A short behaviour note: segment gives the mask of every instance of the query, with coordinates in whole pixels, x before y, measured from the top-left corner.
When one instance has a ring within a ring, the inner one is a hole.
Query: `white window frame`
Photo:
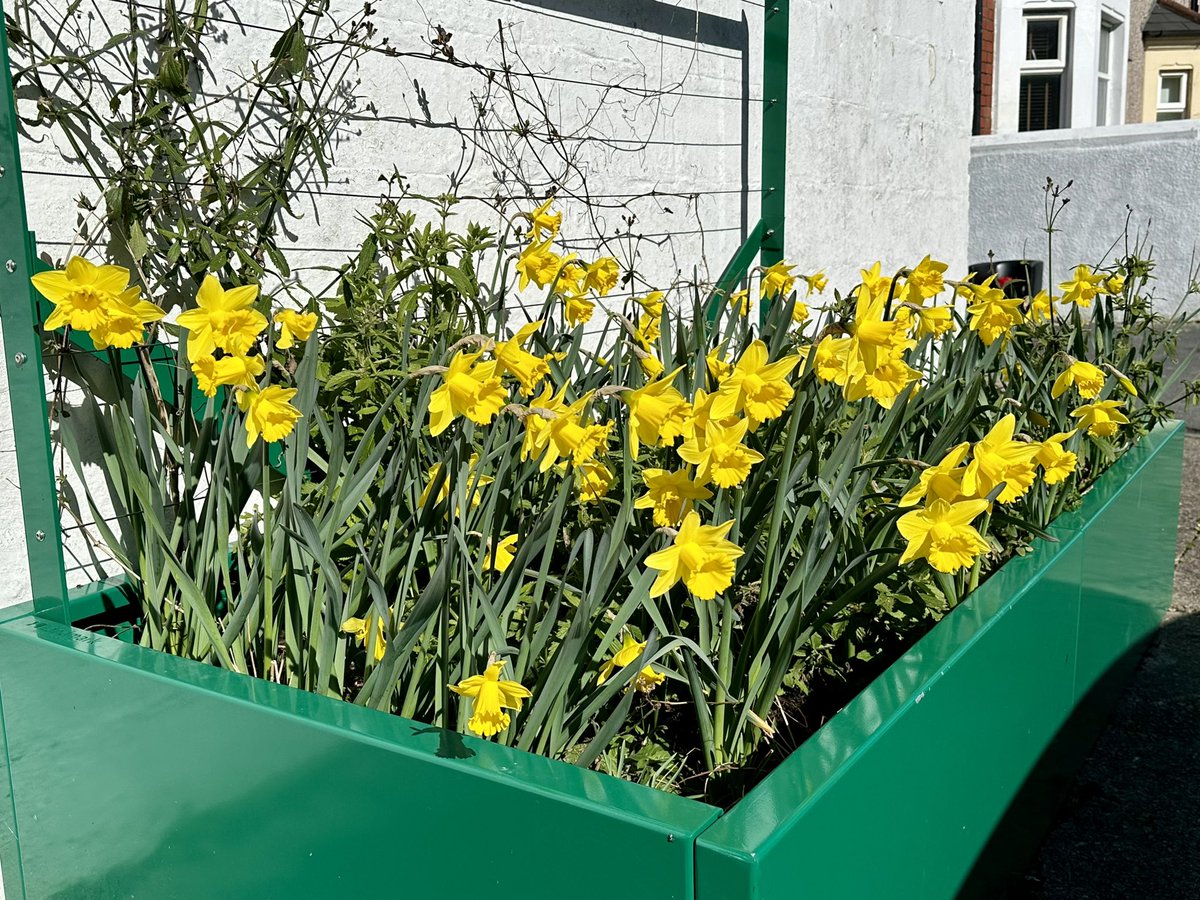
[[[1023,32],[1025,49],[1021,68],[1023,73],[1050,74],[1065,72],[1068,66],[1070,51],[1070,11],[1031,11],[1027,9],[1023,16]],[[1057,21],[1059,25],[1058,34],[1059,44],[1056,58],[1047,60],[1030,60],[1024,57],[1027,53],[1029,23],[1036,21],[1051,21]]]
[[[1186,69],[1160,69],[1158,73],[1158,88],[1156,96],[1156,121],[1170,121],[1157,118],[1164,113],[1173,114],[1178,112],[1180,120],[1187,117],[1188,95],[1191,72]],[[1162,99],[1164,79],[1178,77],[1180,81],[1180,101],[1176,103],[1164,103]]]
[[[1022,14],[1022,31],[1023,45],[1019,84],[1028,75],[1058,75],[1060,80],[1058,128],[1069,128],[1071,123],[1071,37],[1072,17],[1071,10],[1063,8],[1041,9],[1031,9],[1027,7]],[[1058,48],[1056,58],[1051,60],[1030,60],[1026,58],[1028,45],[1028,30],[1030,22],[1051,20],[1058,21]]]
[[[1116,84],[1113,69],[1118,50],[1116,38],[1122,23],[1107,16],[1102,16],[1101,21],[1097,58],[1097,98],[1103,97],[1103,104],[1097,102],[1096,121],[1097,126],[1117,124],[1109,121],[1114,107]],[[1108,53],[1108,69],[1103,69],[1100,64],[1106,48]]]

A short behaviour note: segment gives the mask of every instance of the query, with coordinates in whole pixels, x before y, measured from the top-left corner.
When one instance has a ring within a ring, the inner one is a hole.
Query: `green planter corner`
[[[1058,543],[1044,541],[1000,569],[730,811],[430,726],[150,651],[36,615],[31,604],[0,612],[0,849],[7,897],[301,897],[384,896],[657,900],[773,900],[777,898],[942,898],[983,891],[1030,834],[1084,748],[1171,600],[1183,437],[1179,424],[1153,432],[1106,473],[1076,509],[1051,526]],[[79,602],[77,621],[113,604],[104,592]]]

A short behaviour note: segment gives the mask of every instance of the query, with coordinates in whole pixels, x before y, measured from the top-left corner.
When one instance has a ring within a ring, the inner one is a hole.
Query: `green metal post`
[[[769,266],[783,259],[786,189],[788,62],[789,0],[777,0],[766,7],[764,18],[763,43],[763,100],[761,150],[761,217],[763,226],[760,263]]]
[[[17,121],[9,63],[7,34],[0,30],[0,229],[0,316],[12,416],[28,563],[35,611],[67,623],[69,618],[58,499],[53,463],[41,348],[41,328],[30,278],[34,270],[33,242],[28,232],[19,150]]]

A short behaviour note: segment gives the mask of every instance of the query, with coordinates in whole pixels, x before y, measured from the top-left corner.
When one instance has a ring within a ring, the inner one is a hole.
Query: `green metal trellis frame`
[[[0,33],[0,71],[6,73],[0,92],[0,258],[3,262],[0,279],[7,279],[0,294],[0,322],[7,373],[21,501],[23,527],[34,608],[39,615],[69,624],[71,597],[88,591],[68,590],[62,540],[60,498],[54,466],[43,366],[41,321],[38,299],[29,279],[37,270],[36,240],[28,229],[15,106],[6,30]],[[783,259],[785,213],[789,0],[778,0],[764,9],[761,140],[761,185],[760,216],[719,277],[712,302],[719,303],[742,280],[757,256],[765,267]],[[96,594],[112,588],[98,585]]]

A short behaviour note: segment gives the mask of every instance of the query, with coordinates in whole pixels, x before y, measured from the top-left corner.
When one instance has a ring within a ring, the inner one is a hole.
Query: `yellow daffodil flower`
[[[1086,265],[1081,264],[1075,268],[1072,279],[1061,283],[1058,287],[1063,291],[1062,302],[1069,303],[1074,303],[1084,307],[1090,306],[1094,298],[1103,291],[1105,276],[1100,273],[1095,273]]]
[[[351,635],[361,644],[366,647],[370,635],[371,627],[369,621],[356,617],[350,617],[342,623],[340,628],[341,632]],[[374,658],[377,663],[384,657],[387,645],[384,635],[385,624],[382,617],[376,616],[377,622],[374,632]]]
[[[885,299],[891,288],[891,278],[881,274],[881,262],[877,261],[869,268],[860,270],[861,282],[868,295],[877,296],[882,294]]]
[[[284,309],[275,314],[273,321],[280,326],[280,336],[275,345],[278,349],[288,349],[292,347],[295,341],[307,341],[315,329],[319,321],[316,313],[310,312],[301,312],[289,309]]]
[[[580,464],[576,468],[576,486],[580,503],[584,504],[597,502],[609,492],[615,479],[613,472],[602,463],[589,459]]]
[[[751,308],[751,303],[748,289],[736,290],[729,295],[729,303],[731,308],[740,316],[747,316]]]
[[[1074,385],[1082,398],[1086,399],[1094,399],[1104,387],[1106,376],[1103,370],[1092,364],[1085,361],[1072,361],[1070,365],[1060,374],[1053,384],[1051,392],[1052,397],[1056,399]]]
[[[418,499],[418,506],[424,508],[436,483],[439,487],[434,503],[439,505],[448,499],[454,478],[442,478],[443,463],[437,461],[427,470],[426,483]],[[474,488],[470,502],[471,509],[476,507],[482,502],[482,495],[478,489],[495,481],[492,476],[478,475],[475,471],[479,458],[478,453],[474,453],[469,458],[466,479],[467,489]],[[456,509],[456,515],[460,512]]]
[[[827,335],[817,342],[814,359],[814,371],[818,379],[825,382],[832,382],[839,385],[846,385],[848,378],[848,358],[852,337],[837,338]]]
[[[916,334],[918,338],[928,336],[938,339],[948,335],[953,331],[955,323],[952,306],[941,306],[939,307],[921,308],[916,311],[917,329]]]
[[[810,317],[810,310],[806,303],[796,298],[792,308],[791,317],[793,324],[804,324]]]
[[[637,354],[639,364],[645,376],[650,379],[660,377],[665,370],[665,366],[657,356],[647,348],[643,347],[641,352]]]
[[[733,519],[720,525],[702,525],[699,514],[692,510],[685,517],[672,545],[647,557],[646,566],[660,571],[650,590],[650,597],[657,597],[666,593],[681,580],[695,597],[702,600],[711,600],[731,585],[736,569],[736,560],[744,555],[744,551],[726,538],[734,523]]]
[[[750,424],[748,420],[743,419],[728,428],[712,420],[706,424],[703,435],[697,434],[685,441],[677,451],[681,459],[698,467],[697,482],[702,485],[710,481],[721,487],[732,487],[742,483],[748,477],[753,466],[764,459],[763,455],[742,443]]]
[[[795,266],[780,261],[763,270],[760,288],[760,296],[772,299],[781,296],[786,296],[792,292],[797,277],[791,273]]]
[[[566,387],[555,393],[550,385],[546,385],[540,395],[529,402],[529,413],[524,416],[523,423],[525,432],[521,450],[521,460],[539,459],[547,448],[550,438],[550,422],[568,409],[565,398]]]
[[[967,307],[970,317],[969,328],[978,332],[984,343],[989,346],[1000,338],[1006,338],[1014,328],[1022,322],[1021,299],[1007,299],[1000,288],[988,288],[977,294],[977,299]]]
[[[271,385],[260,391],[254,390],[239,391],[237,395],[239,405],[245,413],[246,440],[247,448],[252,447],[260,435],[266,443],[273,443],[287,437],[292,431],[302,414],[289,402],[297,395],[297,389]]]
[[[911,384],[920,380],[922,374],[911,367],[901,358],[893,358],[877,365],[875,369],[847,382],[845,389],[845,398],[849,401],[855,401],[870,396],[884,408],[891,409],[899,395]]]
[[[1008,414],[1000,419],[983,439],[974,445],[972,459],[963,475],[962,490],[964,496],[985,499],[1001,482],[1005,485],[997,500],[1003,504],[1014,502],[1026,493],[1034,481],[1036,470],[1034,459],[1040,445],[1014,440],[1015,416]]]
[[[900,357],[904,352],[915,346],[915,342],[908,337],[909,324],[905,317],[885,319],[886,296],[883,292],[872,294],[860,288],[856,303],[855,319],[850,326],[851,337],[847,352],[847,371],[851,379],[860,378],[875,371],[882,365]]]
[[[596,683],[601,686],[610,678],[614,671],[619,671],[637,660],[647,645],[645,641],[639,642],[625,631],[622,641],[622,645],[601,667],[598,673]]]
[[[265,363],[261,356],[246,357],[236,356],[224,356],[219,360],[210,355],[198,357],[192,364],[192,370],[198,387],[208,397],[214,397],[219,386],[224,385],[252,389],[256,388],[257,380],[265,370]]]
[[[635,690],[643,694],[649,694],[653,692],[655,688],[665,680],[665,674],[657,672],[650,666],[644,666],[631,683],[631,687]]]
[[[491,547],[484,562],[484,567],[486,571],[506,572],[515,558],[516,547],[520,535],[512,534],[502,538]]]
[[[471,717],[468,721],[468,729],[481,736],[490,737],[507,728],[511,720],[505,709],[520,710],[524,699],[531,697],[532,693],[517,681],[499,679],[504,665],[502,661],[489,664],[483,674],[471,676],[454,685],[448,686],[451,691],[474,700]]]
[[[1056,434],[1041,443],[1037,452],[1036,460],[1043,469],[1043,479],[1048,486],[1063,481],[1075,471],[1077,464],[1077,454],[1062,447],[1064,442],[1076,434],[1078,430],[1074,429],[1068,432]]]
[[[1115,295],[1120,294],[1123,290],[1125,282],[1125,278],[1119,274],[1113,274],[1104,281],[1103,288],[1103,292],[1110,295]]]
[[[493,354],[500,371],[513,375],[519,382],[521,394],[528,396],[532,395],[541,381],[550,374],[549,363],[544,359],[526,351],[523,346],[527,340],[535,334],[544,322],[540,320],[521,327],[511,339],[496,344],[493,350]]]
[[[595,303],[582,293],[574,293],[566,296],[564,312],[567,322],[573,327],[577,327],[586,323],[592,318],[595,308]]]
[[[535,241],[545,235],[549,238],[556,236],[561,225],[562,217],[562,212],[550,213],[549,208],[555,199],[552,195],[530,213],[525,214],[530,223],[531,237]]]
[[[640,305],[647,315],[655,319],[661,319],[663,314],[664,300],[664,293],[661,291],[652,291],[643,298],[636,298],[634,302]]]
[[[1074,410],[1071,415],[1079,420],[1079,427],[1085,427],[1089,435],[1096,437],[1108,437],[1117,433],[1120,425],[1129,424],[1130,420],[1120,409],[1123,405],[1123,401],[1107,400],[1083,405]]]
[[[932,260],[928,254],[909,273],[902,287],[898,289],[897,296],[903,301],[919,306],[927,299],[944,291],[944,274],[948,267],[946,263]]]
[[[935,499],[929,506],[907,513],[898,520],[897,528],[909,544],[898,562],[904,564],[924,557],[934,569],[944,573],[951,574],[974,564],[976,557],[988,550],[988,543],[970,523],[989,507],[986,500],[967,500],[951,503]]]
[[[828,284],[828,279],[826,275],[823,271],[819,271],[813,274],[801,276],[806,281],[807,287],[806,296],[810,296],[814,291],[823,294]]]
[[[568,459],[576,466],[582,466],[606,448],[612,427],[611,423],[598,424],[586,418],[585,408],[592,398],[589,392],[569,406],[561,409],[548,421],[544,443],[545,451],[540,464],[540,471],[546,471],[560,459]]]
[[[603,257],[588,265],[586,271],[584,279],[584,290],[592,290],[602,297],[606,296],[617,284],[619,277],[619,267],[617,261],[611,257]]]
[[[950,450],[939,463],[922,471],[918,483],[902,497],[898,505],[903,508],[913,506],[922,501],[941,500],[952,502],[961,497],[961,485],[965,468],[961,465],[970,449],[970,442],[963,442]]]
[[[733,370],[733,366],[730,362],[726,360],[723,354],[723,346],[718,346],[710,350],[706,356],[706,368],[712,378],[719,382],[730,374]]]
[[[429,402],[429,423],[432,435],[437,436],[446,430],[457,416],[461,415],[480,425],[488,425],[507,401],[507,394],[496,371],[497,363],[493,361],[478,363],[481,353],[466,353],[459,350],[452,359],[446,372],[442,373],[443,382],[433,393]]]
[[[98,266],[79,256],[71,256],[63,270],[41,272],[32,276],[31,282],[40,293],[54,304],[55,308],[44,322],[47,331],[66,326],[76,330],[91,332],[109,319],[111,306],[127,288],[129,281],[129,269],[113,265]],[[136,298],[138,292],[135,288],[131,298]]]
[[[638,509],[653,509],[653,523],[660,527],[673,527],[679,524],[684,515],[691,510],[694,501],[708,499],[713,496],[712,492],[701,483],[694,481],[686,468],[673,472],[655,468],[650,468],[642,470],[642,478],[648,492],[634,501],[634,507]]]
[[[1046,322],[1051,320],[1054,308],[1053,304],[1061,299],[1048,293],[1046,290],[1042,290],[1032,298],[1029,315],[1030,320],[1036,322]]]
[[[745,351],[731,372],[719,385],[718,398],[713,407],[713,416],[719,419],[745,411],[752,431],[763,422],[781,416],[794,396],[794,390],[787,380],[790,373],[800,361],[799,355],[787,356],[769,363],[767,346],[760,340],[755,340]]]
[[[140,288],[134,287],[118,294],[107,308],[108,317],[89,332],[93,343],[99,351],[108,347],[127,348],[143,341],[145,336],[145,325],[164,318],[165,312],[155,304],[139,299]]]
[[[558,277],[560,272],[574,258],[575,254],[562,257],[550,249],[551,237],[543,241],[530,243],[519,256],[516,262],[516,268],[519,275],[519,289],[524,291],[531,281],[539,288],[544,288]]]
[[[654,343],[659,339],[661,332],[661,319],[646,314],[640,317],[636,332],[638,339],[646,346]]]
[[[194,362],[199,356],[212,355],[217,348],[231,355],[245,356],[268,325],[266,317],[251,306],[258,296],[259,286],[253,284],[224,289],[215,276],[206,275],[197,293],[197,308],[185,311],[178,316],[177,323],[189,331],[187,345],[189,362]]]
[[[636,459],[642,442],[650,446],[667,446],[684,433],[690,406],[680,393],[671,385],[676,376],[683,370],[681,366],[659,379],[648,383],[637,390],[625,391],[621,395],[629,410],[629,425],[628,432],[631,456]]]

